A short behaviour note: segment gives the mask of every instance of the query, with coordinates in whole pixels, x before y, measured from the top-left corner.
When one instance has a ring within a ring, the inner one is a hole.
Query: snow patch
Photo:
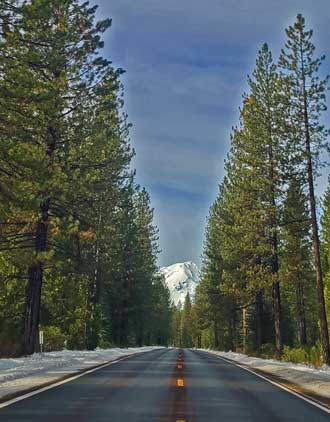
[[[31,356],[12,359],[0,359],[0,398],[12,394],[42,385],[46,383],[55,381],[65,375],[74,374],[82,370],[111,361],[114,361],[124,356],[160,349],[162,347],[152,347],[128,348],[97,349],[94,351],[76,351],[66,350],[58,352],[37,353]]]

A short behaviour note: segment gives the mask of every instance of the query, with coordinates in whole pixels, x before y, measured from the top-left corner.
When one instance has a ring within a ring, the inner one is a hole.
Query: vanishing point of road
[[[241,368],[211,354],[193,350],[161,349],[131,357],[101,368],[78,378],[11,404],[0,409],[0,421],[10,422],[235,422],[329,422],[330,414],[318,407]]]

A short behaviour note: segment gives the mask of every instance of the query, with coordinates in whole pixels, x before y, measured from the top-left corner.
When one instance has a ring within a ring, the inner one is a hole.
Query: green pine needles
[[[30,354],[37,350],[37,335],[40,327],[48,333],[59,333],[69,347],[93,349],[97,346],[167,343],[169,328],[169,294],[157,274],[158,240],[148,193],[137,186],[130,166],[133,152],[129,144],[129,125],[123,110],[123,90],[120,78],[122,71],[114,68],[102,55],[102,35],[111,25],[111,20],[95,21],[96,8],[75,0],[33,0],[25,2],[8,1],[0,3],[0,285],[0,354]]]
[[[328,249],[329,191],[325,197],[322,221],[322,237],[320,241],[314,185],[322,167],[322,150],[329,147],[328,130],[322,125],[322,117],[326,107],[326,92],[329,77],[321,78],[318,71],[325,57],[317,58],[312,40],[313,32],[307,29],[304,18],[299,14],[295,23],[286,30],[287,40],[276,64],[267,44],[263,45],[257,57],[255,70],[248,79],[248,91],[243,97],[239,125],[232,131],[231,147],[226,164],[226,175],[220,186],[218,197],[211,208],[206,234],[202,283],[197,291],[196,302],[193,307],[196,317],[196,344],[221,349],[245,351],[263,356],[282,356],[284,344],[287,356],[290,347],[305,348],[315,347],[322,352],[323,362],[330,364],[328,324],[329,312],[329,266]]]

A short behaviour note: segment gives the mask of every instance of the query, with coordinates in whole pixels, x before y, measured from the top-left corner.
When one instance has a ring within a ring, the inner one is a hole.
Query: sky
[[[167,266],[177,262],[192,261],[200,265],[206,221],[209,209],[217,194],[218,186],[224,174],[224,161],[228,151],[231,128],[238,123],[238,111],[243,93],[246,89],[246,78],[253,70],[257,52],[264,42],[268,42],[276,60],[285,39],[284,29],[295,20],[297,13],[303,13],[309,26],[314,29],[314,42],[317,47],[317,54],[327,54],[328,60],[322,71],[330,71],[330,39],[329,35],[330,9],[329,0],[109,0],[94,0],[91,4],[99,4],[98,18],[110,17],[113,21],[112,28],[104,35],[105,46],[103,54],[112,61],[115,67],[123,68],[126,72],[122,79],[125,89],[125,109],[133,126],[131,132],[131,142],[137,153],[133,163],[137,171],[137,182],[148,189],[155,212],[155,222],[159,229],[161,253],[159,259],[159,266]],[[318,192],[323,191],[326,181],[325,176],[319,181]]]

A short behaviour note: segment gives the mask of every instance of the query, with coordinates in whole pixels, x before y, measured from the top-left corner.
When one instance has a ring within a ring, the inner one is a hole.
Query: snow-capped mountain
[[[176,306],[180,305],[183,306],[186,294],[189,293],[191,299],[194,300],[196,287],[197,287],[200,281],[200,272],[196,264],[192,262],[186,262],[174,264],[170,266],[161,268],[160,272],[164,275],[166,283],[170,291],[171,299]]]

